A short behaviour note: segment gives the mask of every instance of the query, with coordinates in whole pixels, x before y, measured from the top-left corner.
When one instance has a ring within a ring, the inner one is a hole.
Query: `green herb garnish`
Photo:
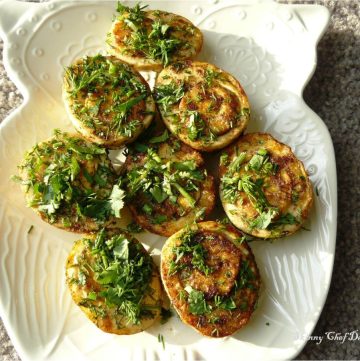
[[[73,137],[55,130],[54,137],[49,141],[36,146],[26,154],[24,162],[20,167],[27,177],[20,181],[31,190],[31,199],[28,206],[37,208],[52,223],[60,220],[68,227],[72,226],[72,223],[84,217],[90,217],[100,223],[104,222],[112,215],[119,217],[119,212],[123,205],[122,200],[122,191],[116,184],[116,175],[106,154],[106,150],[79,137]],[[93,161],[98,167],[88,167]]]
[[[151,221],[156,224],[162,223],[168,220],[162,213],[160,205],[165,202],[169,202],[176,206],[179,214],[183,211],[183,207],[196,208],[196,200],[193,195],[199,188],[200,184],[205,178],[205,172],[197,168],[196,163],[192,160],[185,161],[181,163],[176,161],[169,161],[161,158],[156,151],[157,145],[163,142],[167,135],[167,131],[158,137],[152,138],[154,146],[148,148],[140,149],[145,151],[140,153],[144,160],[140,166],[131,169],[122,177],[126,191],[128,200],[138,199],[139,209],[151,217]],[[135,148],[133,157],[137,157],[138,148]],[[181,196],[182,206],[177,202]],[[184,199],[186,203],[184,206]]]
[[[150,144],[160,143],[166,141],[169,137],[168,131],[166,129],[161,135],[151,138],[149,141]]]
[[[171,83],[163,85],[159,85],[154,89],[155,99],[157,103],[165,112],[169,112],[170,106],[177,103],[183,98],[184,94],[184,87],[183,83],[178,84],[172,81]]]
[[[139,233],[144,232],[144,230],[140,225],[135,222],[132,222],[127,225],[126,230],[131,233]]]
[[[162,344],[163,350],[165,350],[165,343],[164,338],[162,334],[158,334],[158,342]]]
[[[153,317],[147,306],[142,301],[145,294],[151,294],[151,289],[148,283],[151,281],[152,269],[152,262],[150,256],[141,250],[142,246],[129,238],[124,234],[111,235],[104,230],[97,234],[95,241],[87,240],[91,254],[93,255],[93,260],[90,266],[94,273],[94,279],[101,287],[99,291],[94,291],[89,293],[87,299],[88,306],[93,303],[90,301],[104,300],[107,307],[111,309],[115,309],[115,314],[125,318],[125,323],[132,324],[139,324],[143,317]]]
[[[191,230],[193,229],[189,228],[184,231],[180,238],[181,244],[174,247],[172,251],[174,255],[174,260],[170,263],[169,274],[172,275],[187,266],[182,261],[183,257],[190,255],[191,257],[191,265],[206,275],[210,274],[214,270],[206,264],[206,258],[207,252],[201,243],[201,239],[195,239],[196,234],[197,234],[196,230]]]
[[[238,153],[228,166],[228,170],[221,179],[221,190],[224,200],[233,203],[241,199],[241,192],[244,192],[251,203],[258,213],[258,216],[249,222],[249,228],[266,229],[275,224],[275,219],[279,213],[278,209],[269,205],[263,190],[264,182],[262,175],[274,174],[277,170],[277,165],[271,162],[268,153],[266,149],[261,149],[244,165],[246,154],[245,152]],[[242,167],[247,172],[252,171],[256,174],[252,175],[248,174],[240,175],[240,171]],[[278,225],[284,223],[276,223]]]
[[[242,261],[240,265],[240,268],[236,282],[236,289],[240,289],[247,288],[254,289],[254,287],[252,283],[255,279],[255,275],[251,269],[248,261]]]
[[[65,69],[65,79],[69,98],[71,98],[71,104],[72,110],[78,118],[88,127],[94,130],[96,134],[106,138],[110,131],[125,137],[132,137],[141,126],[141,120],[146,117],[146,106],[139,103],[145,102],[146,98],[150,96],[150,92],[146,86],[127,64],[115,61],[101,55],[97,55],[93,57],[85,57],[81,61],[70,66]],[[133,119],[132,110],[136,105],[138,107],[137,114],[138,119]]]
[[[125,41],[126,48],[125,52],[131,54],[138,56],[140,54],[149,59],[158,60],[165,66],[169,63],[171,57],[177,50],[185,45],[184,41],[174,35],[174,28],[161,20],[160,16],[156,19],[154,19],[149,27],[144,26],[143,22],[146,17],[145,6],[141,6],[138,4],[133,8],[125,6],[118,2],[117,10],[119,14],[117,20],[125,22],[125,27],[132,31]]]
[[[190,286],[185,286],[185,290],[188,294],[189,312],[195,315],[202,315],[210,311],[209,305],[206,302],[204,297],[204,293],[200,291],[194,289]]]
[[[276,173],[278,166],[274,163],[270,161],[270,158],[266,149],[259,149],[257,153],[253,155],[249,162],[248,163],[245,167],[245,171],[251,170],[255,171],[253,172],[268,174],[272,173]]]

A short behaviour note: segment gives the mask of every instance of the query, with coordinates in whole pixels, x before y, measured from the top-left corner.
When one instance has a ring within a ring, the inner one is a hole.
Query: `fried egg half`
[[[83,233],[96,231],[105,226],[118,228],[118,219],[111,205],[111,198],[117,198],[118,202],[122,203],[122,191],[116,186],[117,176],[105,149],[89,142],[79,135],[64,133],[56,131],[54,137],[39,143],[26,153],[24,159],[20,165],[18,180],[22,185],[28,206],[38,213],[43,220],[59,228],[75,232]]]
[[[195,224],[176,233],[167,240],[163,247],[161,255],[161,275],[164,287],[175,309],[183,322],[189,325],[205,336],[216,337],[224,337],[232,334],[247,324],[256,306],[261,282],[259,272],[252,252],[244,239],[244,235],[232,226],[210,221]]]
[[[161,135],[152,138],[143,144],[135,144],[129,148],[129,153],[126,159],[123,172],[123,185],[126,195],[126,201],[136,222],[149,231],[164,236],[169,236],[197,219],[201,219],[210,213],[214,206],[215,200],[214,181],[212,176],[208,175],[203,167],[204,161],[200,153],[187,146],[168,134],[166,130]]]
[[[65,70],[63,86],[63,98],[67,112],[75,128],[88,140],[103,146],[113,149],[132,142],[149,126],[155,113],[155,104],[148,84],[139,73],[130,66],[114,57],[107,57],[100,55],[79,59]]]
[[[128,234],[120,231],[108,231],[102,230],[97,234],[89,235],[75,242],[68,257],[66,265],[66,281],[74,301],[94,324],[103,331],[120,335],[128,335],[140,332],[148,328],[160,318],[163,293],[159,273],[152,259],[140,242]]]
[[[174,61],[186,59],[192,59],[201,51],[203,40],[202,32],[187,19],[181,16],[168,12],[157,10],[144,11],[144,7],[137,5],[133,8],[120,5],[117,10],[119,14],[117,15],[107,36],[108,52],[125,62],[130,64],[139,70],[147,70],[159,71],[165,66]]]
[[[172,64],[161,71],[157,78],[154,91],[156,100],[163,119],[169,130],[182,141],[196,150],[210,152],[223,148],[242,134],[249,122],[250,114],[248,98],[240,84],[232,75],[209,63],[194,61],[186,61]]]
[[[290,147],[278,141],[268,134],[264,133],[250,133],[242,136],[239,140],[224,151],[220,159],[220,196],[225,212],[233,224],[243,231],[256,237],[265,238],[277,238],[292,234],[299,230],[308,217],[313,201],[313,191],[308,175],[301,161],[297,159]]]

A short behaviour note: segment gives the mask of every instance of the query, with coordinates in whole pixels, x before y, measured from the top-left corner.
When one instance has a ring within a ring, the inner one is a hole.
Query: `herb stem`
[[[195,206],[196,201],[194,199],[182,186],[175,182],[173,184],[177,189],[182,196],[187,200],[192,208]]]

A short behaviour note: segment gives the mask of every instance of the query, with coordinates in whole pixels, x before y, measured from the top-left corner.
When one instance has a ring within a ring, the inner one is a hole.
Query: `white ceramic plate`
[[[167,324],[156,326],[143,333],[131,336],[114,336],[99,331],[72,302],[64,281],[64,262],[72,243],[78,236],[54,228],[44,223],[29,209],[25,208],[23,196],[17,185],[9,181],[25,151],[37,142],[50,136],[54,128],[72,129],[61,101],[61,77],[63,67],[81,55],[96,53],[104,48],[104,39],[111,22],[115,4],[111,2],[75,2],[57,1],[39,4],[2,0],[0,4],[1,36],[5,42],[4,61],[7,71],[24,96],[24,103],[2,123],[0,135],[0,234],[0,312],[13,343],[23,360],[47,360],[162,359],[167,360],[220,359],[291,359],[300,351],[314,327],[324,305],[330,282],[334,257],[337,209],[336,176],[333,146],[328,131],[321,120],[302,100],[302,91],[316,65],[316,44],[326,27],[330,16],[326,8],[314,5],[280,5],[270,1],[238,1],[234,3],[216,0],[192,2],[183,1],[151,2],[151,7],[171,11],[188,17],[205,32],[205,45],[201,57],[234,74],[243,84],[251,102],[253,117],[249,131],[259,130],[269,132],[292,147],[298,157],[304,162],[316,190],[315,205],[306,229],[291,237],[273,242],[252,242],[252,246],[262,275],[264,287],[259,305],[248,326],[231,337],[215,340],[202,337],[174,316]],[[164,238],[144,233],[140,237],[157,256]],[[156,339],[159,333],[165,337],[165,351]],[[30,225],[34,225],[32,232],[28,233]]]

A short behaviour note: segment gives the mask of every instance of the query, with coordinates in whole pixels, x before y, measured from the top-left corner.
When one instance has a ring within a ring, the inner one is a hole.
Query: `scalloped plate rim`
[[[11,65],[7,56],[7,49],[4,49],[4,64],[10,78],[14,82],[21,92],[24,98],[23,102],[19,107],[15,109],[4,119],[0,125],[0,131],[12,121],[12,119],[19,115],[22,111],[28,107],[31,102],[31,94],[23,83],[19,80],[17,75]],[[332,257],[330,270],[330,274],[325,293],[323,294],[321,308],[322,311],[329,291],[331,282],[336,242],[336,222],[334,222],[330,235],[332,235],[333,239],[331,243],[331,251]],[[6,314],[3,311],[2,307],[0,307],[1,315],[3,318],[4,323],[13,342],[16,348],[23,359],[27,359],[27,354],[20,343],[17,342],[18,340],[11,327]],[[332,215],[336,218],[337,216],[337,194],[332,194],[330,191],[331,204],[333,211]],[[304,80],[304,84],[302,88],[302,91],[311,78],[316,68],[316,58],[312,70],[308,77]],[[323,128],[322,131],[326,132],[326,135],[329,139],[333,148],[330,134],[324,122],[321,120]],[[303,342],[301,347],[296,350],[296,353],[289,356],[292,358],[299,354],[306,344],[306,342]],[[335,156],[334,151],[328,155],[330,163],[335,164]],[[320,312],[314,319],[314,323],[309,334],[313,331],[322,312]],[[327,23],[317,38],[316,44],[320,40],[327,27]],[[336,190],[336,172],[333,180]],[[4,43],[6,43],[7,39],[5,35],[4,39]],[[56,0],[50,1],[56,3]],[[29,4],[30,7],[33,4]],[[325,7],[321,6],[327,10]]]

